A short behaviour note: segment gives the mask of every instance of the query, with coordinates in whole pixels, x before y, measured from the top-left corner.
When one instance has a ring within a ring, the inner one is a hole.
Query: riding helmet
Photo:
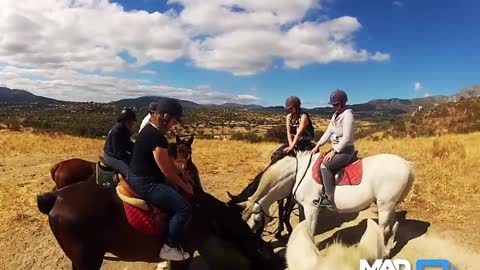
[[[346,104],[346,103],[348,100],[347,94],[343,90],[337,89],[331,93],[330,98],[329,104],[335,104],[339,103],[342,104]]]
[[[130,108],[124,108],[118,116],[117,121],[118,122],[125,120],[131,120],[136,122],[137,120],[137,118],[135,112]]]

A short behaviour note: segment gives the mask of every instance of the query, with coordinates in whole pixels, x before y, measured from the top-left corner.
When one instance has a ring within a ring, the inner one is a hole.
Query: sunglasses
[[[339,103],[333,103],[332,106],[335,107],[339,106],[341,104]]]

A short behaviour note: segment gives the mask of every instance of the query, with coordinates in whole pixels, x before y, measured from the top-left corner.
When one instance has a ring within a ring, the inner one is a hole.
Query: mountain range
[[[405,114],[416,110],[419,106],[428,107],[457,100],[464,96],[466,98],[471,97],[480,96],[480,84],[462,89],[457,93],[451,96],[433,96],[421,98],[409,99],[389,98],[391,99],[376,99],[363,103],[350,105],[354,112],[360,115],[367,116],[393,116]],[[70,104],[76,102],[70,102],[53,99],[35,95],[25,90],[12,89],[4,87],[0,87],[0,104],[16,105],[31,104]],[[195,109],[208,108],[241,109],[260,111],[285,111],[284,107],[280,106],[272,106],[266,107],[254,104],[246,105],[231,103],[225,103],[221,105],[207,104],[208,105],[200,104],[185,100],[179,100],[182,105],[186,108]],[[156,96],[142,96],[142,97],[127,99],[122,99],[110,103],[119,106],[125,106],[146,107],[151,102],[158,101],[166,97]],[[307,112],[327,115],[331,113],[331,107],[316,107],[318,108],[308,109]]]

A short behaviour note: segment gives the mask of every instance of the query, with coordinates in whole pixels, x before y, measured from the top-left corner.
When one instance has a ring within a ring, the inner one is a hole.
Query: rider
[[[311,120],[309,115],[300,108],[301,102],[299,98],[295,96],[289,96],[286,101],[285,106],[289,113],[286,118],[286,127],[288,144],[283,145],[271,156],[272,163],[282,158],[291,152],[295,148],[301,151],[310,150],[314,147],[312,140],[314,140],[314,128]]]
[[[123,175],[127,177],[134,144],[131,140],[132,129],[134,124],[137,120],[135,112],[129,108],[124,108],[118,116],[116,124],[112,127],[107,136],[104,146],[104,153],[103,157],[108,166],[121,173]]]
[[[149,111],[147,115],[146,115],[142,121],[139,130],[139,134],[141,131],[149,122],[152,114],[154,113],[158,106],[158,103],[156,102],[152,102],[149,104],[148,111]]]
[[[355,156],[354,137],[354,118],[352,110],[346,108],[346,103],[348,99],[345,91],[337,89],[330,94],[330,103],[333,107],[335,112],[327,129],[314,148],[311,150],[312,154],[316,153],[320,146],[324,145],[329,140],[331,141],[333,150],[328,152],[324,158],[320,170],[324,185],[325,197],[320,201],[320,206],[329,208],[333,207],[334,201],[334,191],[335,181],[333,173],[345,166]],[[319,200],[315,200],[314,203],[318,204]]]
[[[140,133],[136,141],[132,158],[130,165],[130,173],[127,180],[131,186],[142,198],[160,208],[165,209],[171,218],[169,222],[167,237],[159,255],[162,259],[178,261],[190,258],[190,254],[182,251],[179,246],[181,236],[184,226],[187,222],[191,213],[191,208],[185,199],[181,196],[180,192],[189,194],[193,194],[192,187],[189,183],[185,182],[178,174],[178,170],[173,163],[168,152],[168,142],[165,136],[166,132],[175,128],[181,120],[183,113],[182,107],[178,101],[173,99],[165,99],[159,102],[158,106],[153,113],[149,122]]]

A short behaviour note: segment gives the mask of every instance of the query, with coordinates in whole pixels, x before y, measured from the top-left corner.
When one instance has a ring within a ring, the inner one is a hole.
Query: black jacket
[[[130,130],[126,127],[120,122],[115,124],[109,132],[104,146],[104,152],[110,156],[117,159],[122,160],[129,164],[131,159],[134,144],[130,138]]]

